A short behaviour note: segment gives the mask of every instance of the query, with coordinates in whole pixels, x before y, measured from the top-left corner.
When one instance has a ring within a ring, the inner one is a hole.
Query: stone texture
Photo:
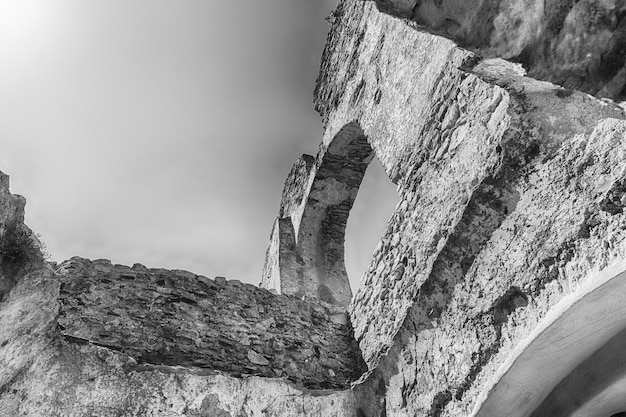
[[[374,0],[381,11],[410,20],[418,28],[453,40],[461,46],[487,58],[499,57],[522,63],[531,77],[555,83],[569,89],[576,89],[603,97],[626,100],[626,3],[622,0],[445,0]]]
[[[41,244],[29,228],[23,224],[25,201],[23,197],[11,194],[9,190],[9,177],[0,171],[0,391],[27,366],[52,340],[52,334],[56,324],[55,318],[58,310],[58,283],[52,271],[44,261],[41,251]]]
[[[300,298],[316,300],[345,308],[350,302],[352,295],[344,261],[344,239],[348,216],[367,167],[372,160],[373,152],[358,124],[348,124],[339,133],[337,138],[328,146],[322,145],[316,159],[304,154],[294,165],[286,182],[278,215],[273,227],[270,244],[266,253],[266,259],[261,286]]]
[[[273,416],[356,416],[356,396],[350,391],[309,391],[296,387],[284,380],[258,377],[237,378],[213,371],[177,366],[139,364],[130,357],[110,349],[88,344],[79,344],[57,340],[38,356],[32,366],[20,374],[0,396],[0,416],[64,417],[156,417],[160,416],[213,417],[246,416],[250,417]]]
[[[146,364],[193,367],[218,371],[237,377],[252,375],[268,377],[284,377],[297,385],[313,389],[348,388],[351,382],[360,377],[363,371],[362,361],[349,324],[337,324],[332,318],[334,312],[317,305],[292,298],[278,296],[257,287],[235,281],[213,280],[187,272],[114,265],[105,260],[91,261],[76,257],[61,264],[57,270],[61,283],[59,325],[66,340],[72,343],[89,343],[127,354],[140,364]]]
[[[472,55],[455,47],[446,40],[416,31],[403,22],[379,13],[371,4],[343,2],[339,8],[343,18],[336,21],[328,41],[316,92],[318,107],[326,123],[325,143],[331,143],[343,126],[357,120],[392,180],[398,183],[401,201],[374,258],[378,260],[364,278],[365,284],[354,299],[351,314],[356,335],[360,342],[367,362],[373,366],[381,352],[387,349],[446,242],[455,229],[473,195],[483,181],[495,175],[501,168],[504,155],[538,151],[533,143],[544,139],[539,135],[547,134],[546,143],[554,140],[554,147],[568,135],[572,136],[603,117],[623,117],[622,109],[592,99],[583,94],[564,91],[553,85],[522,77],[516,66],[503,62],[477,63]],[[510,142],[510,150],[504,149],[505,142]]]
[[[321,148],[331,147],[345,126],[358,125],[393,182],[397,183],[401,199],[349,309],[356,336],[370,371],[363,384],[381,387],[386,415],[470,415],[477,398],[513,347],[561,297],[571,292],[575,285],[624,256],[621,228],[622,187],[623,147],[625,127],[623,109],[613,103],[527,77],[522,67],[500,59],[483,60],[443,39],[417,31],[412,23],[379,14],[371,3],[341,2],[334,15],[316,91],[316,105],[327,127]]]
[[[342,0],[333,15],[314,100],[326,128],[317,157],[302,155],[289,175],[271,235],[263,275],[263,286],[281,295],[221,278],[212,280],[186,272],[123,266],[76,258],[61,264],[56,275],[42,260],[37,241],[23,224],[23,200],[10,194],[6,177],[0,175],[0,293],[0,415],[91,416],[202,416],[320,415],[353,416],[449,416],[490,415],[480,404],[503,373],[498,369],[515,359],[547,318],[559,312],[560,302],[596,280],[599,272],[626,258],[626,122],[622,106],[544,80],[604,96],[620,97],[622,87],[624,3],[616,1],[541,2],[514,0],[431,1],[395,0],[360,2]],[[391,181],[397,185],[400,200],[354,298],[351,294],[343,262],[344,227],[368,163],[378,157]],[[518,415],[591,415],[599,411],[593,398],[606,394],[610,412],[626,409],[626,401],[610,382],[581,384],[580,374],[618,378],[624,369],[603,363],[623,340],[623,309],[615,301],[596,310],[620,319],[603,329],[606,343],[593,355],[560,370],[566,377],[550,382],[540,407]],[[584,391],[588,401],[565,408],[556,403],[574,389]],[[423,29],[440,33],[487,57],[481,57]],[[508,389],[523,396],[521,380],[511,380]],[[517,59],[520,65],[499,58]]]
[[[614,184],[621,184],[623,162],[626,125],[623,121],[606,120],[590,133],[576,135],[553,154],[538,153],[516,179],[509,171],[500,173],[500,181],[486,180],[474,195],[457,230],[449,240],[419,292],[419,302],[413,305],[402,328],[396,335],[393,349],[383,361],[382,368],[404,370],[389,377],[388,395],[396,397],[388,403],[388,409],[404,410],[408,414],[462,415],[471,413],[473,402],[517,343],[537,324],[539,319],[563,296],[574,290],[576,285],[597,271],[624,257],[622,216],[606,215],[600,204]],[[501,213],[501,223],[495,222],[497,210]],[[608,248],[601,242],[611,240]]]

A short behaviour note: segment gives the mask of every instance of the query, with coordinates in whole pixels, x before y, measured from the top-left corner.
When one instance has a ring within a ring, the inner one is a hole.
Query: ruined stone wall
[[[109,417],[182,416],[190,417],[273,416],[328,416],[332,417],[353,416],[357,402],[353,393],[347,390],[321,391],[309,391],[293,385],[280,378],[265,378],[253,376],[246,378],[235,377],[211,370],[178,366],[139,364],[131,357],[111,349],[88,344],[69,343],[57,338],[2,391],[0,398],[0,416]]]
[[[274,224],[266,257],[261,286],[300,298],[314,300],[345,309],[352,299],[352,293],[344,262],[344,238],[348,217],[366,170],[373,157],[373,150],[357,123],[350,123],[343,127],[329,147],[322,145],[316,158],[304,155],[296,161],[287,179],[282,197],[278,216]]]
[[[325,52],[316,95],[318,108],[326,123],[325,143],[331,143],[343,123],[358,122],[391,178],[399,186],[400,202],[349,309],[355,332],[374,381],[385,381],[384,407],[388,415],[470,415],[478,405],[477,398],[491,386],[494,375],[516,346],[560,299],[598,271],[625,257],[622,211],[626,123],[620,107],[559,86],[525,77],[522,68],[498,59],[484,61],[438,37],[418,32],[412,23],[380,14],[372,4],[342,2],[334,16],[335,20]]]
[[[613,275],[611,286],[599,287],[611,266],[626,258],[626,115],[619,105],[564,86],[618,99],[622,93],[624,4],[618,1],[447,1],[379,0],[367,3],[342,0],[333,15],[314,100],[326,128],[317,156],[302,156],[289,174],[267,252],[262,286],[275,292],[221,279],[212,280],[185,272],[122,266],[76,258],[62,264],[56,273],[43,261],[37,240],[23,222],[23,200],[10,194],[6,175],[0,178],[0,415],[91,416],[214,416],[542,416],[610,415],[626,409],[619,383],[583,384],[580,370],[609,358],[624,331],[626,316],[616,295],[597,312],[588,298],[585,312],[599,317],[582,322],[597,327],[604,316],[615,319],[584,348],[596,353],[575,359],[570,349],[555,350],[543,363],[554,363],[549,369],[531,368],[541,383],[534,386],[514,362],[520,358],[532,364],[532,352],[545,341],[574,340],[559,320],[565,300],[587,295],[583,288],[601,288],[593,295],[603,301],[611,288],[625,288],[623,269]],[[368,163],[377,157],[400,194],[398,204],[358,290],[352,298],[342,257],[345,225]],[[605,395],[606,405],[592,400],[565,408],[555,403],[584,384],[587,397]],[[474,53],[519,60],[524,66],[499,59],[484,59]],[[540,333],[557,319],[557,335]],[[559,368],[558,378],[542,375]],[[457,41],[468,50],[426,30]]]
[[[89,343],[122,352],[142,364],[194,367],[213,370],[240,377],[250,375],[269,377],[284,377],[297,385],[313,389],[346,388],[361,375],[360,353],[355,343],[345,313],[336,313],[318,305],[291,298],[281,297],[251,285],[220,278],[213,280],[187,272],[148,268],[137,265],[131,268],[101,260],[92,262],[81,258],[74,258],[59,265],[57,272],[61,281],[59,324],[64,338],[73,343]]]
[[[382,12],[406,19],[417,28],[454,40],[457,44],[486,58],[498,57],[522,63],[531,77],[552,82],[569,89],[575,89],[603,97],[625,100],[626,96],[626,2],[621,0],[433,0],[374,0]]]
[[[101,260],[92,261],[76,257],[63,263],[55,271],[44,260],[40,243],[24,222],[24,199],[9,192],[8,176],[1,174],[0,179],[0,278],[0,416],[53,416],[57,417],[126,416],[356,416],[360,401],[349,384],[363,373],[363,365],[345,311],[271,293],[253,286],[219,278],[213,280],[187,272],[148,268],[137,264],[131,268]]]

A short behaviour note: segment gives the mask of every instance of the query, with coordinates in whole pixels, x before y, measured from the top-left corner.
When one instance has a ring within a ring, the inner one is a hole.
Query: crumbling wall
[[[56,272],[44,260],[39,241],[24,224],[24,198],[10,194],[8,176],[1,174],[0,179],[0,325],[0,415],[77,417],[90,416],[263,416],[282,415],[305,416],[356,416],[359,409],[359,393],[349,389],[352,381],[362,374],[363,364],[345,312],[290,297],[279,296],[253,286],[218,278],[211,280],[188,272],[113,265],[105,260],[91,261],[77,257],[61,264]]]
[[[349,309],[356,336],[370,370],[370,383],[385,386],[384,405],[387,415],[471,415],[477,400],[512,350],[561,298],[597,272],[624,257],[626,248],[621,225],[625,127],[623,110],[615,104],[525,76],[522,67],[502,60],[483,60],[441,38],[417,31],[412,23],[380,14],[372,4],[341,2],[325,51],[315,99],[326,125],[325,141],[330,141],[344,123],[358,122],[393,181],[399,185],[400,202]]]
[[[101,260],[93,262],[80,258],[73,258],[60,265],[57,271],[61,282],[59,324],[63,335],[70,343],[89,343],[127,354],[140,364],[197,367],[240,377],[251,375],[270,377],[284,377],[297,385],[312,389],[349,388],[351,382],[361,376],[363,365],[345,313],[336,313],[321,306],[296,299],[278,296],[252,285],[218,278],[213,280],[187,272],[148,268],[137,265],[131,268]]]
[[[432,0],[375,0],[378,7],[383,12],[406,19],[420,29],[454,40],[459,46],[469,49],[486,58],[498,57],[522,63],[531,77],[603,97],[625,100],[626,95],[626,3],[622,0]]]
[[[332,142],[322,145],[316,158],[304,155],[296,161],[287,179],[282,197],[278,216],[273,226],[269,247],[267,251],[261,286],[304,299],[314,300],[345,309],[352,299],[352,293],[344,262],[344,239],[348,216],[367,168],[373,157],[373,150],[357,123],[350,123],[343,127]]]
[[[45,263],[40,249],[41,245],[30,229],[24,223],[25,198],[9,193],[9,176],[0,171],[0,392],[39,354],[53,341],[52,333],[56,326],[58,284],[51,269]]]
[[[9,193],[7,177],[0,175],[0,415],[90,416],[199,415],[482,416],[506,413],[492,396],[494,386],[503,381],[514,396],[529,383],[503,379],[506,367],[565,298],[598,279],[599,273],[626,256],[626,116],[619,106],[564,86],[615,98],[623,94],[624,2],[584,0],[577,2],[379,0],[367,3],[342,0],[334,14],[315,93],[315,104],[326,127],[318,155],[299,158],[288,179],[266,257],[262,286],[288,296],[221,279],[212,280],[185,272],[121,266],[75,258],[61,265],[56,275],[43,261],[37,240],[23,224],[23,200]],[[352,299],[343,261],[343,235],[347,218],[367,165],[376,156],[399,191],[400,201],[361,284]],[[593,356],[560,371],[569,377],[547,384],[532,398],[541,408],[516,411],[520,417],[542,412],[568,414],[584,410],[553,406],[553,398],[567,398],[569,386],[580,386],[575,370],[594,362]],[[526,76],[522,66],[499,59],[484,59],[473,53],[516,59],[543,82]],[[604,331],[605,340],[620,340],[621,325]],[[622,395],[611,393],[611,411],[626,405]],[[422,30],[442,34],[470,50]],[[601,312],[623,314],[609,304]],[[590,392],[601,392],[607,384],[595,384]],[[614,351],[614,345],[606,344],[597,352]]]

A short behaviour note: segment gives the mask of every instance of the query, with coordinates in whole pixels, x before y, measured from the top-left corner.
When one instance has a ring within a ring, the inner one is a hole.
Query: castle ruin
[[[269,242],[261,288],[221,278],[209,279],[188,272],[112,264],[105,260],[70,259],[53,268],[41,257],[40,243],[24,222],[24,199],[9,192],[8,175],[0,176],[0,416],[345,416],[608,417],[626,414],[626,212],[626,112],[618,103],[626,98],[626,3],[622,0],[387,0],[365,1],[342,0],[333,15],[314,98],[325,129],[317,157],[302,155],[289,173]],[[344,263],[344,234],[349,214],[368,164],[377,157],[396,188],[400,199],[357,290],[352,295]]]

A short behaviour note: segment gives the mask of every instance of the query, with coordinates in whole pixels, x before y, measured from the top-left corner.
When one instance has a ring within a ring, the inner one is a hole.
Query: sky
[[[334,8],[337,0],[243,0],[229,3],[200,0],[0,0],[0,169],[11,176],[11,191],[27,198],[26,223],[40,235],[54,261],[61,261],[76,255],[93,259],[106,258],[115,263],[188,270],[208,277],[221,276],[258,285],[271,227],[277,213],[283,184],[292,164],[301,153],[315,154],[323,135],[321,119],[313,109],[312,94],[328,27],[324,17]],[[349,220],[346,238],[346,264],[354,289],[397,201],[395,189],[376,161],[370,166]]]

